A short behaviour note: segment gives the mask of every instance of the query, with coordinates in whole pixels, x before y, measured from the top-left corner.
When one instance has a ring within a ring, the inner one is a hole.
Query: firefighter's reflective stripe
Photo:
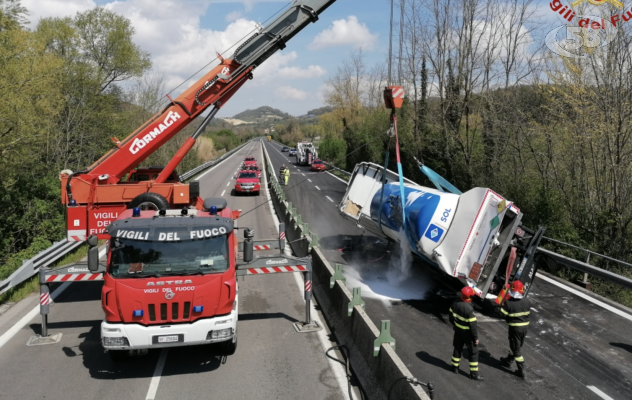
[[[451,324],[455,327],[454,329],[458,331],[470,334],[472,340],[476,340],[478,337],[477,320],[472,305],[459,299],[453,303],[449,310],[449,319]]]
[[[472,322],[476,321],[476,317],[470,318],[465,318],[455,313],[453,313],[453,316],[458,319],[465,322]]]
[[[471,327],[458,323],[457,320],[462,321],[468,324],[472,322],[476,322],[476,317],[468,318],[463,317],[452,311],[452,308],[450,308],[450,311],[454,319],[454,325],[459,328],[465,330],[469,330],[470,328]]]
[[[452,365],[456,367],[459,367],[460,362],[460,358],[457,358],[453,356],[452,359]]]
[[[524,362],[524,358],[521,356],[517,357],[515,357],[516,362],[520,363]]]
[[[470,362],[469,364],[471,373],[472,372],[477,372],[478,370],[478,362]]]
[[[501,308],[501,312],[505,315],[509,317],[515,317],[526,316],[530,315],[530,311],[517,313],[509,313],[504,309]]]
[[[468,330],[470,329],[469,326],[464,326],[459,324],[455,322],[454,324],[456,324],[454,325],[461,329]]]
[[[510,298],[501,308],[501,312],[510,328],[525,329],[529,325],[530,317],[530,303],[528,299],[522,299]]]

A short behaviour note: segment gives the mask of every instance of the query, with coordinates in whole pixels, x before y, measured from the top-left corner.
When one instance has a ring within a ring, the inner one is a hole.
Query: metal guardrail
[[[324,164],[329,168],[344,175],[346,175],[350,177],[352,174],[352,173],[342,169],[335,167],[334,165],[327,162],[323,161],[323,165]]]
[[[39,253],[29,260],[24,260],[22,265],[6,279],[0,282],[0,295],[35,275],[39,272],[40,267],[50,264],[60,259],[70,252],[81,246],[82,242],[69,242],[64,240],[62,241],[56,242],[49,248]]]
[[[205,170],[218,164],[235,153],[240,150],[244,147],[249,144],[254,140],[260,140],[259,138],[255,138],[243,144],[224,154],[220,157],[216,159],[208,161],[208,162],[201,165],[195,168],[180,175],[180,181],[183,182],[188,179]]]
[[[22,265],[7,278],[0,282],[0,295],[25,281],[38,273],[41,267],[46,266],[60,259],[83,244],[85,242],[69,242],[64,240],[53,244],[52,246],[28,260],[24,260]],[[202,171],[218,164],[253,141],[259,139],[258,137],[247,142],[224,154],[220,157],[203,164],[181,175],[179,180],[183,181],[193,176]]]
[[[632,289],[632,279],[611,272],[590,264],[591,256],[599,257],[605,260],[619,264],[626,267],[632,267],[632,264],[586,249],[547,237],[543,237],[543,239],[575,250],[580,251],[585,253],[585,260],[581,261],[540,247],[537,249],[537,253],[567,267],[584,273],[583,281],[579,283],[587,289],[591,289],[591,284],[588,280],[588,275],[592,275],[604,280],[614,283],[620,286]]]
[[[586,274],[583,283],[588,283],[586,278],[588,274],[595,276],[599,278],[616,284],[629,289],[632,289],[632,279],[616,274],[589,264],[585,262],[579,261],[543,248],[538,248],[536,252],[552,259],[558,263]]]

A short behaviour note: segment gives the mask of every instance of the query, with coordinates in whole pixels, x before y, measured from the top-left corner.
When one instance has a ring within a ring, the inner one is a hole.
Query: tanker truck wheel
[[[159,194],[151,192],[146,192],[148,193],[143,193],[135,197],[131,202],[128,207],[130,209],[135,208],[139,208],[142,210],[166,210],[170,208],[170,204],[166,198]]]

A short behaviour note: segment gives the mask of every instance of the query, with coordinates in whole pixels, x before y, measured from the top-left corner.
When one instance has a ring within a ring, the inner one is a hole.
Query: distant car
[[[259,196],[260,190],[260,182],[256,172],[257,171],[243,170],[238,173],[235,185],[235,194],[250,193],[254,193]]]
[[[296,156],[296,150],[297,149],[293,148],[289,150],[289,154],[287,155],[292,156]]]
[[[284,146],[281,150],[283,152],[287,152],[289,151],[289,147]]]
[[[311,170],[314,171],[325,171],[326,167],[322,160],[318,159],[317,159],[315,160],[314,160],[311,166]]]
[[[257,162],[255,158],[255,157],[246,157],[243,163],[244,167],[250,166],[253,165],[257,166]]]

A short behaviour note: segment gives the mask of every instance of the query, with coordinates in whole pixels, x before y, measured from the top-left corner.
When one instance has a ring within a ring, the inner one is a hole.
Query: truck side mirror
[[[89,271],[94,272],[98,271],[99,267],[99,260],[98,239],[96,236],[93,235],[89,237],[87,241],[89,245],[88,254],[88,267]]]
[[[98,245],[98,237],[94,235],[92,235],[88,237],[87,242],[89,246],[94,247]]]

